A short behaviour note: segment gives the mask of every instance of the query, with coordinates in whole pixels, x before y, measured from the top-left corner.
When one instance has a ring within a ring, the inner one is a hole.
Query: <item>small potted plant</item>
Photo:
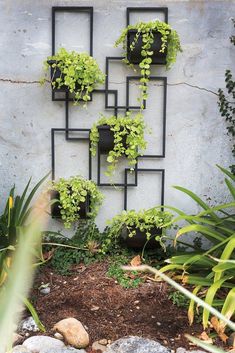
[[[141,77],[140,82],[141,96],[139,100],[147,100],[147,86],[151,72],[151,64],[164,64],[168,70],[176,60],[177,54],[181,49],[179,36],[177,32],[171,28],[170,24],[156,20],[157,21],[143,22],[139,22],[134,25],[128,25],[122,32],[120,36],[115,43],[116,48],[121,44],[124,50],[124,62],[134,68],[135,63],[139,65]]]
[[[160,208],[155,207],[147,210],[134,211],[136,210],[125,211],[115,216],[112,220],[108,221],[110,229],[108,234],[109,234],[103,245],[103,250],[107,251],[110,245],[114,242],[119,240],[127,246],[127,247],[135,249],[140,249],[147,248],[152,249],[161,247],[164,247],[162,239],[167,228],[169,228],[172,217],[171,212],[164,211]]]
[[[85,179],[79,176],[74,176],[67,179],[61,178],[57,181],[52,181],[51,185],[49,189],[51,194],[52,203],[51,207],[51,211],[52,217],[57,218],[61,218],[64,223],[65,228],[70,228],[72,223],[80,219],[93,218],[97,215],[99,207],[102,203],[103,197],[102,193],[98,190],[97,186],[93,181]]]
[[[105,174],[110,177],[112,176],[120,157],[125,156],[129,160],[129,165],[133,167],[136,164],[138,156],[142,155],[142,151],[145,150],[147,144],[144,138],[145,123],[141,114],[137,114],[133,119],[128,111],[125,116],[112,116],[108,117],[102,116],[93,126],[90,133],[91,147],[91,152],[93,156],[95,156],[98,148],[101,154],[108,154],[107,158],[108,166]]]
[[[51,78],[50,80],[53,90],[58,91],[66,91],[74,94],[74,103],[75,105],[79,103],[79,101],[84,101],[85,103],[91,100],[91,93],[97,85],[102,84],[105,79],[105,75],[101,71],[95,59],[86,53],[78,53],[74,51],[70,52],[67,51],[62,47],[54,56],[49,56],[44,64],[47,71],[50,66],[51,68]],[[41,81],[45,83],[45,79]]]

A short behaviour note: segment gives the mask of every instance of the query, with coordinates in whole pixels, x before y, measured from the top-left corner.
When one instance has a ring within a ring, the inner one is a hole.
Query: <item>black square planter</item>
[[[85,202],[81,202],[80,205],[80,209],[78,213],[80,219],[86,219],[89,217],[87,216],[90,210],[90,202],[89,197],[87,194]],[[52,218],[62,219],[61,218],[61,214],[60,210],[61,210],[59,206],[60,206],[60,201],[56,202],[51,205],[51,214]],[[60,196],[58,191],[52,190],[50,193],[51,200],[54,199],[60,199]]]
[[[138,250],[143,248],[146,243],[146,249],[155,249],[160,248],[160,244],[159,241],[155,240],[155,237],[153,237],[147,242],[146,232],[142,232],[139,228],[135,229],[137,234],[133,235],[135,236],[129,237],[129,233],[127,228],[125,226],[122,230],[121,235],[121,243],[127,247],[130,248]],[[162,235],[162,229],[156,227],[151,229],[150,234],[151,232],[151,236]]]
[[[142,35],[141,33],[132,51],[130,48],[130,46],[134,40],[137,32],[137,30],[132,29],[134,30],[129,30],[127,34],[127,58],[130,63],[135,64],[140,64],[140,62],[144,59],[141,55],[143,41],[142,43]],[[153,55],[151,56],[152,60],[152,64],[166,65],[166,60],[167,50],[166,48],[164,53],[160,52],[162,41],[161,39],[162,37],[161,33],[156,31],[157,32],[153,32],[154,36],[154,41],[152,45],[150,50],[153,51]]]
[[[99,127],[98,125],[99,136],[99,140],[98,147],[101,154],[106,154],[113,150],[114,146],[114,132],[111,130],[109,125],[100,125]],[[124,136],[123,139],[123,144],[125,148],[126,146],[126,136]]]
[[[51,67],[51,82],[55,83],[55,86],[52,85],[52,87],[53,91],[58,92],[69,92],[69,90],[68,86],[64,85],[59,88],[58,87],[58,82],[57,84],[56,79],[62,77],[63,80],[64,75],[62,74],[61,76],[61,72],[59,68],[57,67],[53,68],[52,65],[56,63],[56,60],[48,60],[47,62]]]

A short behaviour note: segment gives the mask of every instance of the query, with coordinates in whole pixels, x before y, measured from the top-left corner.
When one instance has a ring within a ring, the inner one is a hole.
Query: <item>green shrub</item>
[[[180,210],[174,209],[180,215],[174,219],[172,223],[184,220],[189,224],[182,227],[176,234],[175,243],[184,234],[193,234],[196,232],[197,236],[209,240],[211,245],[205,250],[200,250],[172,257],[167,260],[168,265],[161,268],[160,272],[173,271],[185,283],[195,286],[193,292],[201,297],[205,298],[205,302],[210,305],[219,307],[222,314],[229,318],[234,315],[235,307],[235,255],[234,251],[235,247],[235,215],[234,211],[235,203],[235,185],[234,187],[235,176],[226,169],[219,167],[226,175],[225,182],[228,188],[229,194],[233,201],[213,207],[208,206],[205,202],[192,192],[182,187],[174,187],[185,193],[193,199],[203,210],[196,215],[188,215]],[[189,320],[191,324],[194,318],[195,304],[193,300],[191,300],[188,311]],[[209,311],[204,307],[202,318],[204,328],[208,327],[209,317]]]

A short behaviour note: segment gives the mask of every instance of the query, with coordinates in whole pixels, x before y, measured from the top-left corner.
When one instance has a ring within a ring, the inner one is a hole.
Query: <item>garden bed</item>
[[[53,335],[52,327],[57,322],[62,319],[69,317],[73,317],[79,320],[85,325],[90,336],[90,342],[105,338],[112,341],[127,335],[135,335],[156,340],[168,347],[175,349],[178,347],[189,347],[188,343],[184,336],[185,332],[195,335],[199,335],[203,329],[198,323],[190,327],[188,323],[186,310],[178,307],[168,298],[170,289],[166,283],[156,282],[147,275],[142,275],[142,282],[135,288],[124,288],[118,284],[116,280],[107,276],[109,265],[108,261],[102,261],[93,263],[87,266],[81,265],[74,265],[72,275],[70,276],[63,276],[55,273],[53,269],[48,266],[42,268],[36,277],[32,294],[33,302],[38,313],[47,330],[47,334]],[[40,293],[38,289],[42,283],[50,283],[50,293],[46,295]]]

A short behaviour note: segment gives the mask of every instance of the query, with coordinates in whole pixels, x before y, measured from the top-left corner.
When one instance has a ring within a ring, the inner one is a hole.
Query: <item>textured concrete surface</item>
[[[106,56],[121,56],[121,48],[113,48],[113,44],[125,24],[126,6],[169,6],[169,22],[180,34],[183,50],[172,70],[167,72],[162,68],[157,70],[158,75],[166,75],[168,80],[166,158],[162,160],[150,160],[140,161],[139,168],[166,168],[165,203],[190,211],[196,210],[191,200],[170,186],[181,185],[192,190],[207,200],[226,201],[225,190],[222,181],[223,177],[214,164],[219,164],[227,167],[231,162],[231,142],[226,134],[226,124],[220,116],[217,107],[217,89],[224,86],[224,73],[227,68],[234,69],[234,50],[228,39],[233,29],[230,19],[235,9],[235,1],[179,1],[160,1],[150,0],[146,1],[132,0],[54,1],[10,0],[0,2],[0,119],[1,123],[0,136],[0,188],[1,200],[5,199],[11,186],[15,183],[20,192],[31,175],[36,182],[51,169],[50,127],[64,127],[64,102],[51,102],[51,90],[49,84],[41,87],[38,82],[43,74],[42,63],[51,52],[51,5],[61,5],[94,6],[94,55],[104,71]],[[66,143],[61,135],[56,139],[57,167],[56,172],[58,177],[78,174],[88,176],[87,146],[83,143]],[[62,45],[69,49],[87,50],[88,37],[87,32],[88,25],[86,16],[61,15],[57,19],[57,47]],[[139,187],[128,190],[129,208],[151,207],[160,201],[159,180],[151,174],[140,174]],[[145,113],[146,122],[153,130],[153,134],[148,137],[149,142],[148,153],[161,152],[161,134],[158,128],[160,126],[162,89],[161,84],[150,88],[148,107]],[[89,127],[99,117],[99,113],[112,113],[104,111],[104,98],[97,95],[87,109],[70,106],[71,127]],[[98,225],[103,226],[106,220],[122,209],[123,201],[122,189],[103,189],[106,199],[98,217]],[[114,64],[110,69],[110,88],[118,88],[121,105],[125,96],[124,83],[126,73],[133,73],[122,64]],[[139,18],[149,20],[155,16],[147,14],[131,18],[134,23]],[[136,86],[131,85],[131,102],[135,101]],[[5,207],[1,201],[0,206],[1,210]],[[56,229],[60,226],[54,223]]]

